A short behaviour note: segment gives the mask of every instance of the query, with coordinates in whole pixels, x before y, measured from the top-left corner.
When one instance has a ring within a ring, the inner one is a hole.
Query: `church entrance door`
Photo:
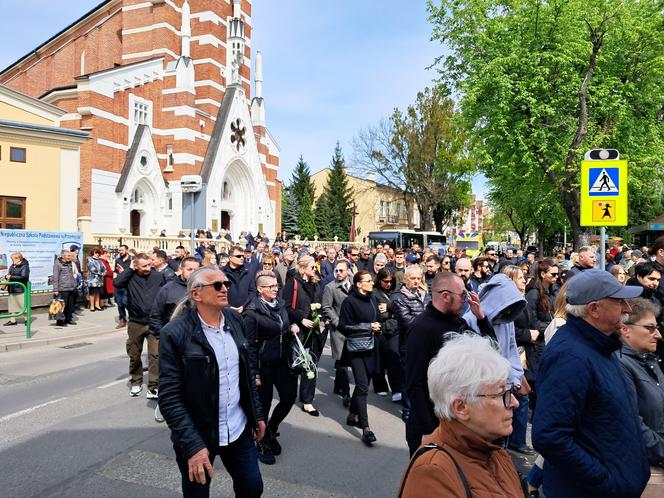
[[[221,211],[221,229],[226,230],[230,230],[230,214],[226,211]]]
[[[140,230],[141,226],[141,215],[140,211],[136,210],[132,210],[130,213],[130,232],[132,236],[141,236]]]

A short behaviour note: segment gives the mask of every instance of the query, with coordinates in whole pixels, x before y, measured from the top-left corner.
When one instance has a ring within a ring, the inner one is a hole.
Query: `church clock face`
[[[246,145],[246,141],[245,137],[246,133],[246,128],[240,118],[237,118],[232,121],[230,125],[231,133],[230,139],[231,143],[236,151],[241,154],[244,153]]]

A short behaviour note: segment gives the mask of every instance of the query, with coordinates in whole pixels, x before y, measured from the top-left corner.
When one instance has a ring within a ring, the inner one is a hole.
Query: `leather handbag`
[[[347,350],[351,353],[358,353],[372,351],[375,346],[375,341],[374,334],[371,330],[367,332],[362,332],[350,335],[346,339],[346,344]]]

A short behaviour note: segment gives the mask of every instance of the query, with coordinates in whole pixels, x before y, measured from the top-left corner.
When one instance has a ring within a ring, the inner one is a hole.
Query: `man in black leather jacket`
[[[186,298],[174,311],[172,321],[160,331],[160,362],[161,372],[159,400],[161,411],[169,426],[179,469],[182,475],[183,496],[209,496],[209,484],[213,474],[212,462],[218,454],[233,481],[234,492],[237,496],[250,497],[262,496],[263,486],[254,439],[260,441],[265,433],[265,422],[259,397],[254,380],[258,372],[257,366],[249,357],[244,323],[241,316],[228,305],[228,281],[223,273],[214,267],[204,267],[193,273],[188,282]]]

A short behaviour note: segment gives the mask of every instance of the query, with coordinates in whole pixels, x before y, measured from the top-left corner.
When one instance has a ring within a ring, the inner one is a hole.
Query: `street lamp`
[[[199,175],[184,175],[181,179],[181,192],[190,194],[191,224],[191,255],[193,256],[195,249],[195,223],[194,200],[195,193],[200,192],[202,188],[202,177]]]

